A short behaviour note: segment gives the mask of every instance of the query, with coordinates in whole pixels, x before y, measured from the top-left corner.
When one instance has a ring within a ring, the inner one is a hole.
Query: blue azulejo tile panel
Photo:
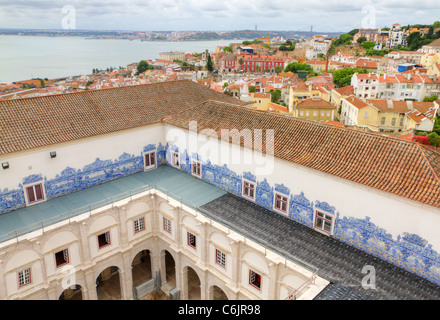
[[[237,196],[242,196],[242,181],[245,179],[256,183],[256,204],[273,211],[274,193],[278,192],[289,196],[289,218],[308,227],[313,228],[314,209],[319,209],[335,215],[335,222],[333,237],[341,241],[425,278],[440,285],[440,256],[426,240],[417,235],[405,233],[395,239],[385,230],[374,224],[369,216],[364,219],[341,216],[336,207],[326,202],[317,200],[312,201],[305,196],[304,192],[295,194],[287,187],[281,184],[270,185],[267,179],[260,181],[250,172],[245,172],[241,175],[234,172],[225,165],[221,166],[212,164],[208,159],[203,159],[198,153],[192,153],[191,158],[202,162],[202,180]],[[191,163],[190,158],[186,150],[182,150],[173,145],[168,149],[179,153],[181,158],[186,160],[186,164],[181,167],[181,171],[191,174]]]
[[[0,191],[0,214],[12,211],[26,206],[23,188],[24,185],[35,183],[39,181],[43,181],[46,198],[51,199],[74,192],[98,185],[103,183],[139,172],[143,171],[144,165],[143,153],[146,152],[156,150],[158,165],[166,164],[166,151],[168,147],[159,143],[158,145],[150,144],[142,148],[138,155],[123,153],[116,159],[111,160],[109,159],[104,160],[97,158],[94,162],[84,166],[81,170],[68,167],[63,170],[52,179],[47,179],[40,174],[34,174],[26,177],[19,183],[17,188],[12,190],[5,189]]]

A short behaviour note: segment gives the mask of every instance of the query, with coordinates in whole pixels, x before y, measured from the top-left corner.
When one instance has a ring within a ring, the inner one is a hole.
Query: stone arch
[[[208,297],[209,295],[209,300],[230,300],[228,293],[227,295],[228,290],[225,290],[224,286],[220,284],[216,283],[213,283],[209,288],[208,293],[209,291]]]

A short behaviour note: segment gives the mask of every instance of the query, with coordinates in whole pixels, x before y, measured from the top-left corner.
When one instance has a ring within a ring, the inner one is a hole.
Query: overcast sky
[[[141,31],[164,30],[234,30],[253,29],[257,23],[259,30],[309,30],[312,24],[314,31],[347,32],[355,28],[376,26],[383,27],[397,22],[403,25],[412,24],[430,24],[440,19],[440,0],[434,0],[300,0],[142,0],[4,0],[0,0],[0,28],[59,29],[63,28],[63,21],[71,23],[72,11],[67,8],[74,8],[75,20],[75,28],[80,29],[107,30],[137,30]]]

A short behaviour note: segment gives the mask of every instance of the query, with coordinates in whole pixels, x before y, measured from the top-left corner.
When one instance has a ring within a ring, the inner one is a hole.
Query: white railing
[[[299,287],[290,293],[284,300],[296,300],[299,295],[311,284],[314,284],[318,272],[316,272]]]

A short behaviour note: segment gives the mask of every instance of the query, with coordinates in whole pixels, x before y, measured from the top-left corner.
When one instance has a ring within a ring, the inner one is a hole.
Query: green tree
[[[428,137],[430,145],[437,147],[440,146],[440,136],[435,132],[431,132],[433,133],[428,134]]]
[[[249,93],[255,93],[256,91],[256,87],[254,86],[250,86],[248,87]]]
[[[349,32],[347,33],[350,34],[352,36],[353,36],[359,32],[361,30],[357,29],[354,29]]]
[[[430,97],[425,97],[423,100],[423,102],[433,102],[439,100],[438,96],[436,95],[434,95]]]
[[[45,82],[43,79],[38,79],[40,80],[40,84],[41,88],[45,88],[46,87]]]
[[[338,70],[333,73],[333,82],[340,87],[344,87],[350,85],[353,74],[357,73],[361,73],[363,74],[368,73],[367,70],[363,69],[349,68],[344,68],[339,70]]]
[[[366,41],[362,43],[362,47],[367,50],[369,50],[373,48],[376,44],[375,42],[367,41]]]
[[[241,43],[244,45],[251,45],[252,43],[253,42],[249,41],[246,40]]]
[[[285,45],[281,45],[279,48],[280,51],[288,51],[288,49]]]
[[[366,41],[367,41],[367,38],[363,36],[361,38],[360,36],[357,40],[358,43],[361,44]]]
[[[227,46],[223,48],[223,52],[228,52],[232,53],[233,52],[233,48],[231,44],[230,46]]]
[[[292,71],[290,72],[296,73],[299,71],[307,71],[308,74],[312,74],[314,73],[313,69],[310,65],[306,64],[298,63],[299,62],[294,62],[287,65],[284,71],[287,72]]]
[[[276,74],[283,72],[283,67],[281,66],[275,66],[274,70]]]
[[[273,90],[270,90],[271,97],[271,101],[272,103],[276,103],[278,104],[281,97],[281,90],[277,89],[276,90],[272,89]]]
[[[229,85],[228,82],[225,82],[223,85],[223,89],[227,87]]]
[[[353,35],[349,34],[342,34],[341,36],[340,34],[339,40],[341,44],[349,44],[353,39]]]
[[[207,62],[206,67],[209,72],[212,72],[214,70],[214,66],[213,62],[209,53],[208,54],[208,58]]]
[[[138,75],[146,71],[147,70],[149,70],[153,69],[153,66],[149,65],[147,61],[143,60],[141,60],[138,65],[137,68],[137,72],[136,74]]]

